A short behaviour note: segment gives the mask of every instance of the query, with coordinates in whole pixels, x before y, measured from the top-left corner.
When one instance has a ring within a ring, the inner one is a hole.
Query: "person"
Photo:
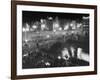
[[[71,58],[71,53],[70,48],[66,47],[65,46],[61,52],[61,58],[63,61],[63,65],[66,66],[71,66],[72,64],[70,60]],[[58,56],[58,58],[59,58],[59,57]]]
[[[71,57],[69,53],[68,48],[63,48],[62,52],[61,50],[62,58],[62,59],[67,60]]]

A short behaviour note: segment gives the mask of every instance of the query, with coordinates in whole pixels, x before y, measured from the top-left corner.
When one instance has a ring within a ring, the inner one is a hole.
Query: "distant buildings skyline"
[[[56,31],[74,29],[85,27],[83,28],[89,28],[89,15],[87,14],[79,14],[65,13],[67,14],[63,13],[55,13],[41,12],[35,12],[25,11],[24,10],[22,19],[23,21],[23,26],[22,24],[23,31],[42,31],[40,30],[45,31]],[[44,16],[41,16],[42,15]]]

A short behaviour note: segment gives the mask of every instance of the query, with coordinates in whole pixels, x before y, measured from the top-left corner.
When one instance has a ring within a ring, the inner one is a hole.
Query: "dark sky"
[[[27,22],[38,21],[42,18],[43,19],[47,19],[47,17],[53,17],[54,18],[58,16],[59,19],[69,19],[74,20],[83,18],[81,17],[84,16],[89,16],[89,14],[84,14],[70,13],[63,13],[49,12],[43,12],[29,11],[22,11],[22,15],[23,23]]]

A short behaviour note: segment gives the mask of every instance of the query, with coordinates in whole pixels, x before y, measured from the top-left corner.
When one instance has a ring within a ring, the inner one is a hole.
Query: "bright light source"
[[[68,30],[69,28],[69,26],[67,25],[65,25],[64,30]]]
[[[48,62],[45,63],[46,66],[49,66],[52,65]]]
[[[77,28],[79,28],[83,25],[80,23],[79,23],[77,24]]]
[[[61,31],[62,29],[60,26],[59,30]]]
[[[41,30],[43,30],[47,27],[46,26],[45,24],[41,24]]]
[[[73,26],[73,23],[71,23],[70,26]]]
[[[43,23],[45,21],[42,19],[40,19],[41,23]]]
[[[50,38],[50,35],[47,35],[46,38]]]
[[[49,21],[50,20],[54,19],[52,17],[48,17]]]
[[[57,28],[59,27],[59,24],[57,23],[56,22],[54,26]]]
[[[24,32],[27,30],[24,28],[21,30]]]
[[[29,40],[25,40],[26,44],[28,41]]]
[[[38,27],[35,25],[33,25],[32,28],[35,29]]]
[[[89,19],[89,17],[84,16],[81,18],[85,19]]]
[[[28,55],[28,53],[27,53],[23,55],[23,57],[27,57]]]
[[[56,32],[55,28],[53,31],[54,32]]]
[[[26,28],[26,31],[29,31],[29,28]]]
[[[56,57],[59,59],[61,59],[61,56]]]

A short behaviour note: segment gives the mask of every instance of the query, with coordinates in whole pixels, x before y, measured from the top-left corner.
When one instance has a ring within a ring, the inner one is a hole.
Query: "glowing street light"
[[[49,66],[52,65],[48,62],[45,63],[46,66]]]
[[[46,25],[45,24],[41,24],[41,30],[42,30],[46,29]]]
[[[26,44],[28,41],[29,40],[25,40]]]
[[[24,32],[27,30],[23,27],[22,30]]]
[[[59,31],[63,30],[61,29],[63,28],[59,27]]]
[[[55,28],[53,31],[54,32],[56,32]]]
[[[77,28],[81,28],[82,24],[80,23],[78,23],[77,26]]]
[[[83,16],[82,19],[89,19],[89,17],[85,16]]]
[[[46,35],[46,38],[50,38],[50,35]]]
[[[60,60],[61,58],[61,56],[56,57]]]
[[[48,20],[53,20],[53,17],[48,17]]]
[[[69,25],[65,25],[64,30],[68,30],[69,29]]]
[[[32,28],[35,29],[38,27],[35,25],[33,25]]]
[[[56,28],[60,27],[59,26],[58,22],[57,24],[56,22],[54,26],[56,27],[54,28]]]
[[[33,31],[37,29],[37,26],[36,25],[32,25],[32,27]]]

